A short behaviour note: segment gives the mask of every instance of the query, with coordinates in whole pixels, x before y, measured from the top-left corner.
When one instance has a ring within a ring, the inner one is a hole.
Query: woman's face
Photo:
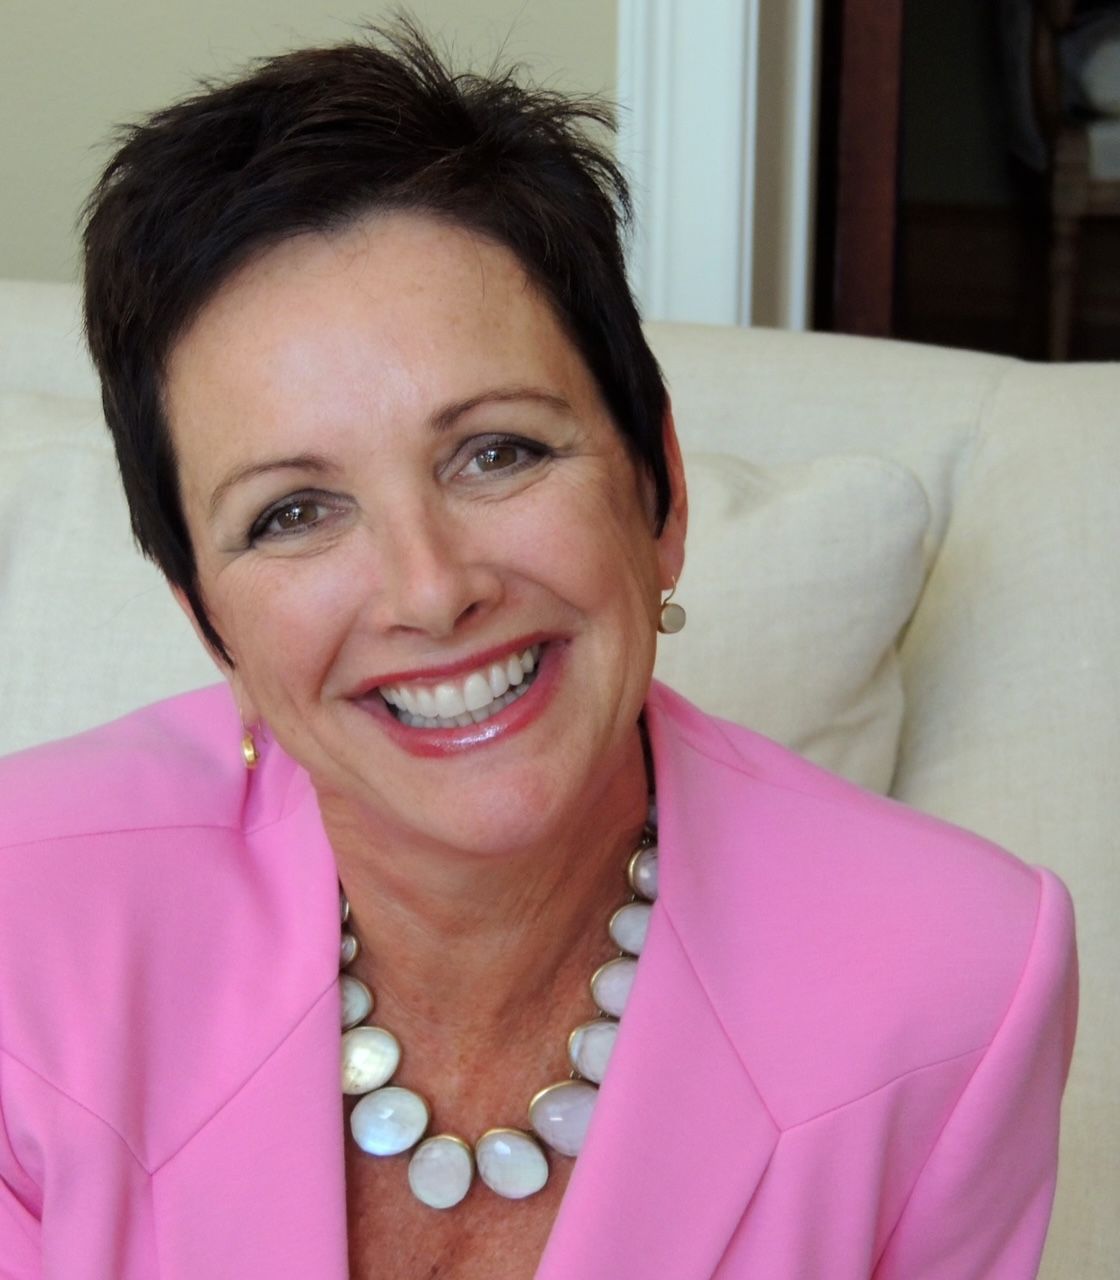
[[[679,574],[683,551],[683,488],[671,425],[667,425],[677,501],[662,537],[653,536],[649,485],[639,476],[581,358],[510,252],[459,229],[414,215],[390,215],[333,236],[302,236],[265,253],[221,290],[172,351],[167,377],[167,406],[203,600],[235,663],[231,678],[246,723],[259,721],[311,775],[322,800],[377,819],[387,832],[485,850],[531,839],[536,829],[586,810],[633,753],[636,724],[652,670],[659,593]]]

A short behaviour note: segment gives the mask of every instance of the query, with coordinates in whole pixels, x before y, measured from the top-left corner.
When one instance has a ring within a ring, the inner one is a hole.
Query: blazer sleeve
[[[874,1272],[874,1280],[1029,1280],[1036,1276],[1050,1214],[1056,1176],[1060,1102],[1071,1055],[1077,1008],[1077,974],[1072,905],[1063,884],[1048,872],[1042,871],[1039,913],[1031,948],[1016,990],[1004,1018],[937,1139]]]

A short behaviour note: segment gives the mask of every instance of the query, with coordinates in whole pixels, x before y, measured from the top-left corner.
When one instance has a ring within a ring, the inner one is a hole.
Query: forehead
[[[421,215],[395,214],[373,217],[341,232],[300,236],[265,251],[232,277],[209,302],[169,354],[165,387],[169,420],[177,446],[201,414],[211,418],[216,410],[274,418],[300,402],[327,417],[364,396],[401,413],[430,411],[434,400],[460,397],[512,379],[546,384],[565,394],[598,399],[592,378],[549,304],[509,250],[469,231]]]

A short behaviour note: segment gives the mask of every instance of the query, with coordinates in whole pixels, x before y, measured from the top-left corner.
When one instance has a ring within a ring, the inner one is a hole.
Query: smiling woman
[[[650,683],[658,634],[680,630],[684,611],[667,601],[682,568],[687,511],[683,470],[666,392],[627,288],[620,242],[627,190],[612,161],[580,132],[604,111],[493,77],[455,76],[414,31],[276,58],[134,127],[89,202],[85,234],[87,328],[139,544],[161,567],[223,682],[0,764],[0,1269],[10,1277],[474,1277],[637,1280],[1027,1277],[1037,1260],[1047,1220],[1074,1002],[1071,914],[1060,882],[977,839],[864,793]]]
[[[676,497],[659,536],[655,536],[653,483],[634,463],[591,375],[549,305],[510,251],[467,230],[416,213],[373,214],[342,230],[297,235],[248,263],[205,305],[172,350],[167,364],[165,404],[201,601],[231,660],[228,674],[243,717],[267,730],[312,775],[345,885],[354,883],[373,858],[363,816],[372,811],[394,859],[417,842],[471,848],[493,859],[516,852],[543,870],[557,830],[579,813],[593,848],[622,794],[640,824],[647,784],[636,729],[652,673],[658,597],[681,571],[684,504],[679,458],[668,419],[664,429]],[[408,720],[394,713],[387,692],[416,705]],[[501,695],[491,693],[491,666],[505,672]],[[465,749],[487,745],[484,762]]]

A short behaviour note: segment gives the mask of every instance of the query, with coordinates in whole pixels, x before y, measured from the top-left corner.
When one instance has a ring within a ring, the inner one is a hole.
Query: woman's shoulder
[[[973,898],[988,885],[996,899],[1033,912],[1039,894],[1039,872],[991,840],[887,797],[869,791],[818,766],[793,751],[742,726],[705,713],[670,690],[658,686],[654,698],[656,755],[667,763],[686,806],[699,791],[714,812],[740,813],[750,823],[771,828],[774,837],[799,835],[784,855],[790,865],[804,860],[817,875],[842,874],[858,884],[868,877],[884,885],[902,885],[933,873],[949,898],[959,891]],[[732,867],[745,865],[742,844],[734,841],[720,847]],[[745,841],[749,827],[739,827]]]
[[[238,751],[240,728],[227,686],[216,685],[157,702],[109,723],[61,740],[47,743],[0,758],[0,850],[133,829],[157,829],[191,825],[234,825],[240,820],[246,785]]]
[[[674,927],[737,1046],[784,1115],[814,1114],[914,1071],[981,1051],[992,1042],[1016,1000],[1035,998],[1055,1011],[1068,1006],[1075,979],[1072,908],[1064,887],[1054,875],[1023,863],[993,842],[839,779],[756,734],[706,715],[666,690],[657,693],[652,722],[661,814],[662,890]]]
[[[330,854],[306,778],[272,742],[263,747],[261,766],[250,775],[240,760],[240,723],[224,686],[191,693],[142,709],[106,726],[0,760],[0,1052],[20,1064],[20,1079],[39,1081],[27,1096],[48,1096],[101,1120],[152,1167],[199,1129],[268,1057],[324,994],[329,1006],[337,976],[337,887]]]

